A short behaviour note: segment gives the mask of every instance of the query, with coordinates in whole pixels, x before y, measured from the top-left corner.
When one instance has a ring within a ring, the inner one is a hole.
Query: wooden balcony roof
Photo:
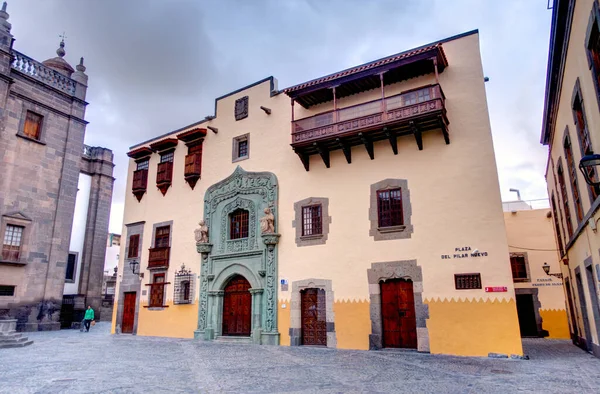
[[[173,148],[178,144],[178,139],[176,138],[166,138],[159,141],[155,142],[150,145],[150,148],[154,151],[159,152],[157,151],[162,151]]]
[[[207,133],[206,128],[196,128],[177,134],[177,138],[187,143],[198,139],[201,138],[205,137]]]
[[[142,147],[130,151],[127,154],[129,157],[135,159],[139,159],[145,157],[150,156],[153,152],[150,148],[146,147]]]
[[[418,76],[435,72],[433,59],[437,64],[438,72],[442,72],[448,64],[442,45],[440,43],[404,52],[319,78],[294,86],[284,89],[285,93],[305,108],[333,100],[333,93],[331,88],[336,87],[336,97],[339,98],[381,87],[379,74],[384,73],[384,84],[387,85]]]

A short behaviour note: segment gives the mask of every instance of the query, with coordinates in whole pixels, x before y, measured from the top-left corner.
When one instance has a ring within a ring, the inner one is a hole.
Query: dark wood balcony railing
[[[193,190],[198,180],[201,176],[201,163],[202,157],[200,153],[195,153],[186,155],[185,159],[184,178],[189,184]]]
[[[163,162],[158,164],[157,172],[157,176],[156,183],[157,181],[157,186],[161,191],[164,196],[167,190],[172,183],[173,163],[174,162],[169,161]]]
[[[147,188],[148,173],[148,169],[143,169],[134,171],[133,176],[132,191],[136,198],[140,201],[144,193],[146,192]]]
[[[422,149],[421,132],[434,129],[441,129],[445,140],[449,144],[448,125],[445,106],[445,97],[439,84],[434,84],[407,91],[400,94],[318,114],[313,116],[297,120],[292,122],[292,146],[299,155],[307,168],[308,155],[320,153],[329,168],[328,152],[337,149],[343,149],[347,159],[350,163],[350,146],[362,144],[366,146],[369,155],[373,160],[372,143],[378,140],[389,139],[395,154],[397,154],[396,137],[407,134],[414,134],[419,148]]]
[[[170,247],[159,247],[155,248],[149,248],[148,269],[159,268],[168,268],[169,264],[170,251]]]

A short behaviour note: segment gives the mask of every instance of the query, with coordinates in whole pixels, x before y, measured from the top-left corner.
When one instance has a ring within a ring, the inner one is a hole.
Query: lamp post
[[[596,187],[600,186],[600,181],[597,179],[593,179],[590,175],[593,169],[595,174],[599,173],[596,167],[600,167],[600,155],[598,154],[585,155],[581,160],[580,159],[579,168],[584,176],[585,179],[588,184]]]
[[[560,279],[564,278],[562,273],[550,273],[550,264],[549,266],[547,262],[545,262],[542,268],[543,268],[544,272],[549,276],[554,276]]]

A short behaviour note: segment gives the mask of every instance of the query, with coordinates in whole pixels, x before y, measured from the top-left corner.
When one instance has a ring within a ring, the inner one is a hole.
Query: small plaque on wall
[[[281,284],[281,291],[288,291],[288,285],[286,282],[285,284]]]
[[[485,291],[488,292],[507,292],[507,287],[503,286],[496,286],[494,287],[485,287]]]
[[[249,97],[245,96],[235,101],[235,117],[236,121],[243,119],[247,117],[248,117],[248,111]]]
[[[147,290],[142,290],[142,295],[145,296],[147,295]]]

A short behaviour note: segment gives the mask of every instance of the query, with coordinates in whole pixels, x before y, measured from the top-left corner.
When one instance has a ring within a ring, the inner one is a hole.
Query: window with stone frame
[[[154,248],[165,248],[170,246],[170,226],[162,226],[157,228],[156,227]]]
[[[230,239],[248,238],[249,215],[249,211],[242,209],[237,209],[229,215],[230,229]]]
[[[564,143],[565,159],[566,159],[569,176],[570,184],[573,196],[573,198],[578,224],[582,220],[584,215],[583,210],[580,192],[578,187],[577,170],[574,161],[571,142],[568,134],[565,135]]]
[[[78,254],[73,252],[71,252],[70,254],[69,252],[67,263],[65,276],[65,280],[69,282],[74,282],[75,278],[76,271],[76,267]]]
[[[165,286],[169,283],[165,279],[165,273],[157,273],[153,275],[153,280],[151,284],[149,284],[150,290],[149,307],[163,307],[164,305]]]
[[[194,274],[190,269],[186,269],[185,265],[182,265],[181,269],[175,273],[174,296],[174,304],[189,304],[193,303],[194,289]]]
[[[470,273],[468,274],[454,274],[455,280],[455,289],[459,290],[482,289],[481,280],[481,273]]]
[[[530,280],[529,276],[528,261],[526,253],[510,253],[510,260],[513,279],[514,282],[525,282]]]
[[[11,285],[0,285],[0,297],[6,296],[4,297],[10,297],[14,296],[15,292],[15,286]]]
[[[249,157],[249,134],[245,134],[240,136],[233,138],[232,147],[232,162],[248,159]]]
[[[15,262],[19,261],[20,253],[22,244],[24,229],[26,229],[22,226],[10,225],[9,223],[6,227],[3,239],[2,254],[2,260],[4,261]]]
[[[564,211],[565,217],[565,221],[567,225],[568,236],[570,239],[573,235],[573,228],[570,209],[568,201],[569,201],[568,196],[566,183],[564,177],[564,172],[562,166],[562,162],[559,161],[557,168],[557,174],[560,192],[560,197],[561,195]]]
[[[600,7],[598,1],[594,1],[589,20],[586,35],[585,43],[588,65],[592,74],[598,104],[600,107]]]
[[[139,254],[139,242],[140,236],[139,234],[129,235],[129,240],[128,253],[127,258],[137,258]]]
[[[323,226],[322,206],[319,204],[302,207],[302,236],[322,235]]]
[[[558,216],[555,199],[554,192],[553,192],[551,196],[551,201],[552,215],[554,220],[554,224],[560,255],[560,256],[564,255],[564,250],[562,237],[561,232],[559,225],[559,221]]]
[[[381,190],[377,191],[378,222],[379,227],[385,227],[400,226],[404,224],[403,217],[401,188],[394,188],[396,189]]]
[[[43,116],[31,111],[27,110],[26,115],[25,122],[23,130],[23,135],[29,138],[36,140],[40,140],[42,127]]]

